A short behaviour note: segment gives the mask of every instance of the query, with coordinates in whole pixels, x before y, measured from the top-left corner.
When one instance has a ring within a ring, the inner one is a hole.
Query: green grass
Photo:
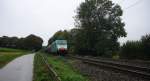
[[[18,57],[27,53],[27,51],[23,50],[14,49],[6,48],[0,48],[0,68],[1,68],[11,61],[17,57]]]
[[[49,78],[48,70],[46,66],[42,60],[41,56],[38,54],[36,54],[34,58],[34,76],[33,81],[49,81],[49,79],[48,76]]]
[[[50,63],[56,72],[60,77],[62,81],[88,81],[88,79],[84,76],[82,75],[69,64],[64,60],[67,60],[62,57],[55,56],[49,55],[48,58],[49,63]]]
[[[48,57],[48,61],[50,65],[56,72],[61,79],[61,81],[89,81],[86,76],[84,76],[76,70],[67,62],[66,62],[64,58],[57,56],[47,55]],[[49,74],[48,76],[48,72],[41,60],[41,57],[38,56],[38,53],[35,57],[35,61],[34,64],[35,62],[34,67],[35,65],[34,72],[34,81],[49,81],[48,78]],[[45,55],[47,54],[41,53],[39,53]],[[51,81],[53,81],[52,79]]]
[[[14,49],[10,48],[1,48],[0,46],[0,52],[23,52],[27,50]]]

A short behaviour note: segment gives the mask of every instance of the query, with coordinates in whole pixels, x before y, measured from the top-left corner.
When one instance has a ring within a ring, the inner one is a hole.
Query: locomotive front
[[[56,40],[57,50],[58,54],[63,55],[67,54],[67,41],[65,40]]]

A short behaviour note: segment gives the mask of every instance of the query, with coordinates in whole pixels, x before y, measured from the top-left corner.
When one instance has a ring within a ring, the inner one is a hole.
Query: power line
[[[122,4],[125,0],[121,0],[118,4]]]
[[[138,1],[131,5],[125,8],[126,9],[132,8],[133,7],[141,3],[143,0],[138,0]]]

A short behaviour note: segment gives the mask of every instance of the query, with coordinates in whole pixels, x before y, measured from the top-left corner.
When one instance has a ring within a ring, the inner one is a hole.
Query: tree
[[[30,50],[35,50],[36,51],[42,48],[42,44],[43,42],[42,38],[39,37],[32,34],[23,39],[23,44],[25,49]]]
[[[146,58],[150,59],[150,34],[146,34],[148,35],[142,36],[141,40],[143,45],[143,52],[144,52],[146,57],[144,58],[148,59]]]
[[[15,48],[21,49],[34,50],[36,51],[42,48],[42,44],[43,42],[42,38],[39,37],[32,34],[30,35],[25,38],[11,37],[6,36],[0,37],[0,47],[4,47]]]
[[[2,36],[4,37],[0,37],[0,46],[3,47],[16,48],[17,42],[19,39],[18,37],[14,37]]]
[[[127,36],[126,35],[126,33],[124,29],[125,24],[122,21],[121,17],[123,13],[123,12],[120,6],[116,4],[112,3],[112,1],[108,0],[85,0],[85,2],[82,2],[77,10],[77,14],[75,18],[76,23],[76,27],[80,30],[76,38],[76,44],[75,48],[80,52],[79,50],[85,51],[92,52],[94,53],[92,54],[102,55],[106,55],[111,54],[119,49],[119,45],[118,38]],[[89,53],[91,54],[93,53]]]
[[[50,45],[53,41],[58,40],[64,40],[62,39],[66,40],[69,40],[69,36],[70,38],[69,33],[67,30],[62,31],[62,30],[58,31],[48,40],[48,45]]]
[[[120,52],[121,52],[120,56],[121,58],[130,59],[141,59],[145,58],[145,54],[143,52],[143,45],[141,41],[127,41],[126,44],[125,42],[121,48]]]
[[[24,40],[26,38],[22,38],[18,39],[18,40],[16,44],[16,48],[21,49],[25,49]]]
[[[9,37],[9,47],[14,48],[16,48],[17,42],[19,39],[18,37]]]
[[[76,41],[75,43],[77,35],[77,34],[79,30],[75,28],[74,28],[70,30],[69,33],[70,35],[69,40],[69,44],[70,48],[69,51],[72,55],[73,52],[74,54],[76,50],[75,49],[75,45]]]
[[[8,47],[9,45],[8,46],[9,42],[9,37],[7,36],[3,36],[2,38],[1,36],[0,43],[1,47]]]
[[[127,41],[126,44],[125,42],[121,48],[120,53],[121,58],[132,59],[138,59],[149,60],[150,58],[150,49],[149,51],[150,47],[150,35],[146,35],[144,36],[143,37],[142,35],[141,40],[135,41]]]

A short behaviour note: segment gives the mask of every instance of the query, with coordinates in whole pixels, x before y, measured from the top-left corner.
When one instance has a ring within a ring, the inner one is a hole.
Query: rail
[[[141,77],[145,79],[150,79],[150,68],[144,67],[135,66],[123,64],[113,62],[109,61],[106,61],[94,59],[82,57],[76,56],[70,56],[71,58],[75,58],[81,60],[85,63],[91,64],[104,67],[109,68],[116,70],[120,70],[119,71],[131,73],[137,76]]]

